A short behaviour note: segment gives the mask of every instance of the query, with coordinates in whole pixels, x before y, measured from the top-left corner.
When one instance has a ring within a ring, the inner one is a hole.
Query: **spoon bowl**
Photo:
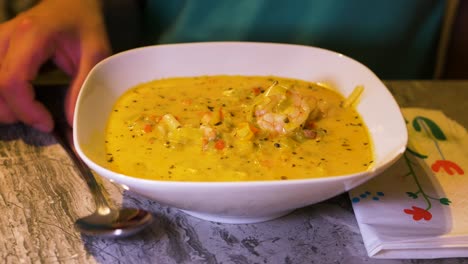
[[[152,215],[143,210],[134,208],[123,208],[119,210],[112,209],[106,214],[102,214],[98,210],[94,213],[88,216],[78,219],[75,223],[75,227],[83,234],[92,236],[111,237],[116,237],[118,236],[123,237],[132,235],[137,233],[146,227],[152,220]]]
[[[101,187],[96,180],[93,173],[77,155],[73,145],[72,130],[69,128],[64,128],[64,130],[56,129],[54,135],[56,139],[67,152],[70,157],[78,168],[81,175],[87,184],[94,198],[96,206],[96,211],[92,214],[79,219],[75,222],[75,226],[83,235],[106,237],[124,237],[133,235],[144,229],[152,222],[153,218],[152,214],[145,210],[134,208],[122,208],[116,209],[111,206],[102,191]]]

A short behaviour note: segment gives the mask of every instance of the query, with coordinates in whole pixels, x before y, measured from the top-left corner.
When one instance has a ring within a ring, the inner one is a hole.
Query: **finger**
[[[23,122],[34,127],[39,130],[48,132],[52,130],[53,126],[53,122],[52,117],[44,105],[35,100],[35,96],[33,88],[29,81],[34,79],[40,67],[47,59],[51,55],[52,42],[52,38],[48,32],[44,32],[34,25],[34,22],[30,17],[18,22],[18,25],[10,40],[9,48],[2,63],[0,74],[0,94],[18,119]]]
[[[9,45],[10,37],[13,27],[12,20],[10,20],[1,24],[0,25],[0,71],[1,69],[1,64],[5,55]],[[4,123],[9,124],[15,123],[18,121],[15,115],[11,110],[6,101],[0,96],[0,123]]]
[[[55,55],[53,60],[56,65],[65,72],[69,76],[73,75],[76,71],[75,66],[71,57],[65,52],[58,47],[57,48],[56,55]]]
[[[55,53],[53,60],[58,67],[59,67],[66,73],[70,76],[76,75],[80,56],[80,43],[76,36],[72,36],[64,34],[59,34],[56,39],[57,40]]]
[[[12,124],[18,121],[14,114],[9,108],[9,107],[5,101],[1,96],[0,99],[0,123]]]
[[[0,24],[0,65],[4,58],[7,50],[8,50],[10,39],[11,33],[14,27],[12,21],[10,21]]]
[[[100,36],[95,38],[92,37],[84,41],[82,49],[82,55],[79,66],[78,71],[75,77],[72,82],[67,94],[65,105],[65,111],[68,123],[73,127],[73,119],[76,102],[80,91],[83,84],[88,74],[94,66],[102,60],[107,57],[111,54],[110,46],[107,40],[104,36]]]

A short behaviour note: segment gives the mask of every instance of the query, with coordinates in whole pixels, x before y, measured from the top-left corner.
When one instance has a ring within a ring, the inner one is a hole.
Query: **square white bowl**
[[[347,191],[368,180],[393,164],[404,152],[408,138],[405,122],[396,101],[380,79],[367,67],[348,57],[328,50],[306,46],[284,44],[241,42],[206,42],[202,43],[175,44],[150,46],[127,51],[114,55],[96,65],[85,80],[78,99],[74,119],[74,140],[77,151],[86,164],[98,174],[119,183],[126,185],[132,190],[163,204],[178,208],[192,215],[206,220],[229,223],[249,223],[270,220],[288,213],[295,209],[322,201]],[[370,170],[359,173],[339,176],[298,180],[235,182],[182,182],[147,180],[117,173],[106,168],[106,160],[104,136],[107,121],[114,103],[128,89],[138,84],[162,78],[213,75],[219,74],[236,75],[272,75],[322,83],[334,88],[345,97],[349,95],[357,85],[364,85],[364,90],[357,108],[369,130],[374,149],[374,165]]]

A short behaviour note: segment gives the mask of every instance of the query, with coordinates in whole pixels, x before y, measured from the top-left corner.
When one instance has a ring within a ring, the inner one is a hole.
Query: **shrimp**
[[[213,116],[211,112],[204,113],[200,121],[200,126],[199,128],[202,132],[202,148],[204,151],[208,149],[208,146],[209,142],[215,141],[218,137],[219,136],[217,130],[211,126],[211,124]]]
[[[267,90],[264,94],[260,95],[254,104],[253,114],[256,119],[256,123],[260,129],[271,133],[275,135],[286,135],[303,126],[312,110],[310,103],[314,103],[313,107],[317,106],[315,98],[306,98],[294,90],[280,85],[276,82],[267,89]]]
[[[207,141],[212,141],[216,139],[217,135],[217,134],[216,130],[211,127],[207,125],[202,125],[204,124],[200,125],[200,129],[203,133],[203,139]]]

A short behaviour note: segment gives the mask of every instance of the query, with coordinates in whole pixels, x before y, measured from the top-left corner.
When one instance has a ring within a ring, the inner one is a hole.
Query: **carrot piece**
[[[144,132],[147,133],[148,133],[152,132],[152,128],[153,129],[151,125],[150,124],[146,124],[144,127]]]
[[[254,134],[258,134],[258,133],[260,130],[252,124],[249,123],[249,127],[250,129]]]
[[[225,148],[225,141],[221,139],[218,139],[215,143],[214,147],[219,150],[221,150]]]
[[[259,87],[255,87],[253,88],[252,89],[252,90],[254,94],[255,95],[259,95],[261,92],[261,88]]]

